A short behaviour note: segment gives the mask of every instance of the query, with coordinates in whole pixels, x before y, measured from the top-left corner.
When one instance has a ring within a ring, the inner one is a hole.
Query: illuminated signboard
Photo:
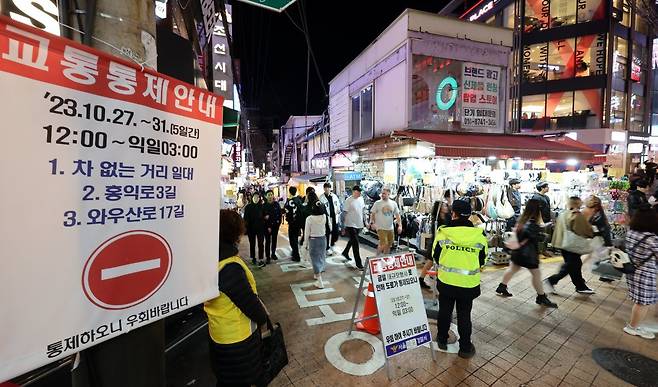
[[[499,0],[493,0],[487,1],[481,0],[459,17],[462,19],[466,18],[470,21],[475,21],[482,17],[485,14],[492,10]]]
[[[455,103],[457,99],[458,91],[458,85],[456,79],[450,76],[441,81],[437,88],[436,99],[437,107],[441,110],[449,110]],[[450,93],[447,101],[443,101],[443,96],[446,86],[450,86],[450,88],[446,91]]]
[[[2,9],[2,13],[17,21],[45,31],[54,35],[60,36],[58,5],[57,7],[57,0],[2,0],[0,3]]]

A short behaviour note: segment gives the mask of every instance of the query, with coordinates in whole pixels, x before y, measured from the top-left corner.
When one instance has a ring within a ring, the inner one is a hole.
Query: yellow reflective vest
[[[450,227],[442,226],[437,229],[432,249],[433,253],[438,243],[441,247],[441,253],[438,260],[439,270],[438,278],[442,283],[464,288],[474,288],[480,284],[480,265],[479,256],[482,249],[487,255],[487,247],[488,243],[481,229],[473,227],[457,226],[459,227]]]
[[[250,320],[230,299],[226,294],[220,293],[219,296],[204,303],[204,309],[208,316],[210,337],[218,344],[234,344],[245,340],[253,334],[257,328],[257,324]],[[253,291],[257,294],[256,282],[252,273],[242,259],[238,256],[234,256],[223,260],[218,263],[218,271],[221,271],[227,264],[234,263],[241,265],[244,270],[249,283]]]

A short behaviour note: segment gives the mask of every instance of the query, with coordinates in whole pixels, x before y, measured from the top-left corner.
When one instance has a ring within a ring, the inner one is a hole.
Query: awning
[[[436,155],[446,157],[494,157],[504,159],[516,157],[533,160],[563,160],[567,159],[590,160],[594,159],[595,151],[583,144],[578,145],[557,141],[550,141],[540,137],[524,135],[465,133],[420,131],[414,130],[394,131],[392,137],[409,138],[434,144]]]
[[[328,158],[333,156],[335,153],[334,151],[329,151],[331,152],[316,153],[312,158],[312,160],[317,159],[328,159]]]
[[[565,136],[554,136],[552,137],[545,137],[545,139],[570,146],[576,147],[581,149],[587,152],[594,152],[594,157],[587,159],[582,160],[590,162],[593,164],[602,164],[606,162],[606,158],[605,155],[596,155],[600,152],[586,144],[580,142],[569,137]]]

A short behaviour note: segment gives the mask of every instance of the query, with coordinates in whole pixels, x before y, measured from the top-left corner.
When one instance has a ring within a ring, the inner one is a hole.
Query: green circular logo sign
[[[441,81],[437,88],[436,96],[436,100],[437,106],[440,110],[447,110],[451,108],[455,103],[457,98],[458,90],[458,85],[456,80],[453,76],[448,76]],[[443,91],[446,86],[451,86],[450,96],[448,101],[443,101],[442,97]]]

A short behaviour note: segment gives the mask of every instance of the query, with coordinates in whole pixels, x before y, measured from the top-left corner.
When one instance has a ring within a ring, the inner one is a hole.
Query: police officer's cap
[[[452,210],[456,213],[460,215],[460,216],[467,217],[471,216],[472,212],[472,208],[470,202],[464,200],[458,199],[459,200],[455,200],[452,204]]]

